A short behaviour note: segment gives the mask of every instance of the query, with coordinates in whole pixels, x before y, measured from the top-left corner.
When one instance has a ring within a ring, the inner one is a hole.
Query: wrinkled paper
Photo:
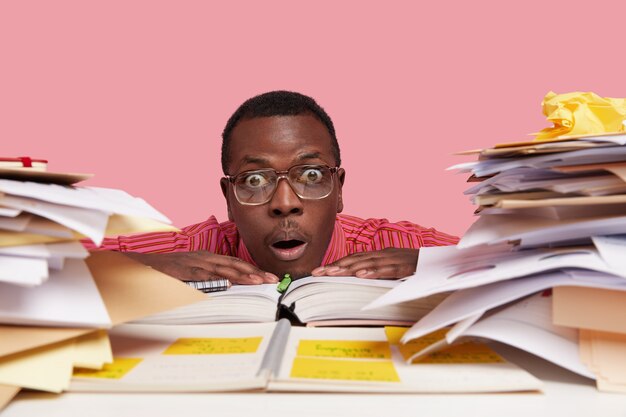
[[[536,141],[552,139],[564,136],[572,136],[625,132],[626,128],[624,122],[626,118],[626,99],[616,98],[603,98],[592,92],[576,92],[561,94],[550,92],[544,98],[542,103],[543,111],[549,122],[554,123],[553,127],[546,128],[537,133]]]

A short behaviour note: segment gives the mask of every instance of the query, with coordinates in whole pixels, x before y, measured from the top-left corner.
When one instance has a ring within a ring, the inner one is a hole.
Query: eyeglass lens
[[[286,177],[295,193],[301,198],[308,199],[320,199],[329,195],[332,190],[333,185],[331,169],[325,166],[309,165],[299,165],[289,169]],[[269,169],[250,171],[236,175],[234,183],[236,196],[240,203],[245,204],[262,204],[270,200],[277,186],[279,176],[275,170]]]

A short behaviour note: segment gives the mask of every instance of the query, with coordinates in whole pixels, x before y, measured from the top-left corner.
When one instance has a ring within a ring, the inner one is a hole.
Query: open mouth
[[[303,255],[307,245],[307,243],[303,241],[295,239],[290,239],[288,240],[281,240],[274,243],[270,245],[270,248],[277,258],[284,261],[289,261],[294,260],[299,258]]]
[[[273,244],[272,246],[278,249],[291,249],[301,245],[305,243],[305,242],[299,240],[293,239],[289,240],[285,240],[279,241]]]

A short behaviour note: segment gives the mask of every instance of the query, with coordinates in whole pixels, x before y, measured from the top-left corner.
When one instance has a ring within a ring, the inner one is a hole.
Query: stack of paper
[[[92,257],[79,240],[90,239],[97,245],[107,235],[155,230],[174,230],[167,218],[143,201],[118,190],[71,185],[89,176],[78,174],[51,173],[41,169],[20,168],[0,166],[0,341],[0,407],[22,387],[57,392],[67,389],[74,365],[98,370],[113,358],[106,330],[113,325],[197,301],[203,298],[200,294],[177,281],[115,253],[96,253]]]
[[[576,136],[549,137],[550,129],[544,130],[540,140],[498,145],[494,147],[465,153],[478,155],[478,161],[456,165],[451,168],[472,174],[469,181],[473,184],[466,192],[478,207],[476,212],[479,217],[455,247],[421,248],[417,272],[404,283],[373,302],[365,308],[381,307],[449,291],[456,291],[409,330],[401,340],[406,342],[454,324],[440,346],[447,345],[462,336],[488,337],[523,348],[582,375],[596,377],[600,388],[626,387],[626,372],[616,377],[615,368],[602,376],[610,354],[600,357],[597,349],[582,359],[578,355],[578,328],[615,332],[598,324],[615,320],[607,312],[590,327],[582,318],[597,308],[595,304],[584,310],[576,301],[567,301],[580,320],[562,320],[568,314],[556,315],[556,301],[554,323],[551,317],[552,297],[534,296],[493,313],[493,309],[543,290],[558,287],[558,291],[572,290],[582,294],[603,290],[617,297],[626,297],[626,259],[623,255],[626,244],[626,135],[623,122],[626,118],[625,101],[585,95],[546,96],[544,111],[561,133],[566,125],[571,132],[582,133]],[[621,117],[616,132],[598,128],[615,122],[614,117]],[[566,121],[560,120],[572,112],[579,116]],[[580,130],[575,123],[594,127]],[[555,292],[555,300],[559,300],[563,293]],[[587,105],[585,112],[577,111]],[[563,100],[555,105],[555,98]],[[594,303],[605,302],[597,298]]]
[[[144,201],[119,190],[90,187],[79,187],[56,183],[60,176],[66,182],[78,181],[74,174],[62,174],[24,169],[4,168],[0,170],[0,323],[37,325],[78,326],[102,328],[111,325],[108,315],[84,260],[89,254],[79,240],[85,238],[91,239],[98,246],[106,234],[121,232],[134,232],[149,229],[170,229],[169,220]],[[13,178],[13,171],[23,176],[22,180],[3,178],[7,176]]]

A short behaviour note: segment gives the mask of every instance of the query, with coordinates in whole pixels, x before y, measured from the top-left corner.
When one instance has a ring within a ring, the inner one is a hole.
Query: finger
[[[373,267],[359,270],[355,274],[356,277],[368,279],[399,279],[403,278],[412,274],[411,268],[406,265],[402,264],[393,264],[389,265],[385,265],[378,267]]]
[[[222,278],[228,279],[233,284],[248,285],[263,284],[263,278],[254,274],[247,274],[230,267],[221,265],[211,264],[212,265],[194,266],[189,268],[187,273],[183,280],[190,281],[214,280]]]
[[[398,264],[397,260],[389,258],[381,258],[375,257],[373,258],[364,258],[360,260],[349,265],[343,272],[351,276],[356,276],[357,271],[368,270],[376,270],[388,265]]]
[[[336,266],[332,266],[326,265],[328,266],[322,266],[315,269],[310,273],[314,276],[323,276],[325,275],[330,276],[334,276],[341,275],[341,272],[346,270],[344,268]]]
[[[249,263],[238,258],[230,257],[225,257],[226,259],[224,261],[226,266],[231,267],[245,274],[253,275],[257,278],[259,278],[265,283],[278,283],[279,279],[276,275],[269,272],[264,271],[257,267]]]
[[[271,273],[263,271],[253,265],[238,258],[220,255],[216,255],[211,257],[205,257],[204,260],[205,268],[209,270],[220,267],[225,267],[235,271],[234,273],[241,275],[241,278],[234,278],[244,281],[251,279],[254,283],[275,283],[279,282],[279,278],[275,275]],[[243,276],[248,276],[248,278],[243,278]]]
[[[365,259],[375,257],[379,257],[378,252],[367,252],[365,253],[357,253],[349,255],[334,262],[314,269],[312,272],[313,276],[329,275],[330,276],[345,275],[346,270],[348,270],[353,264]]]
[[[241,272],[240,270],[232,268],[229,264],[229,266],[217,265],[215,268],[215,272],[218,274],[228,278],[233,284],[246,285],[256,285],[265,283],[278,282],[273,280],[268,276],[266,276],[264,272],[254,268],[260,272],[251,273]]]

